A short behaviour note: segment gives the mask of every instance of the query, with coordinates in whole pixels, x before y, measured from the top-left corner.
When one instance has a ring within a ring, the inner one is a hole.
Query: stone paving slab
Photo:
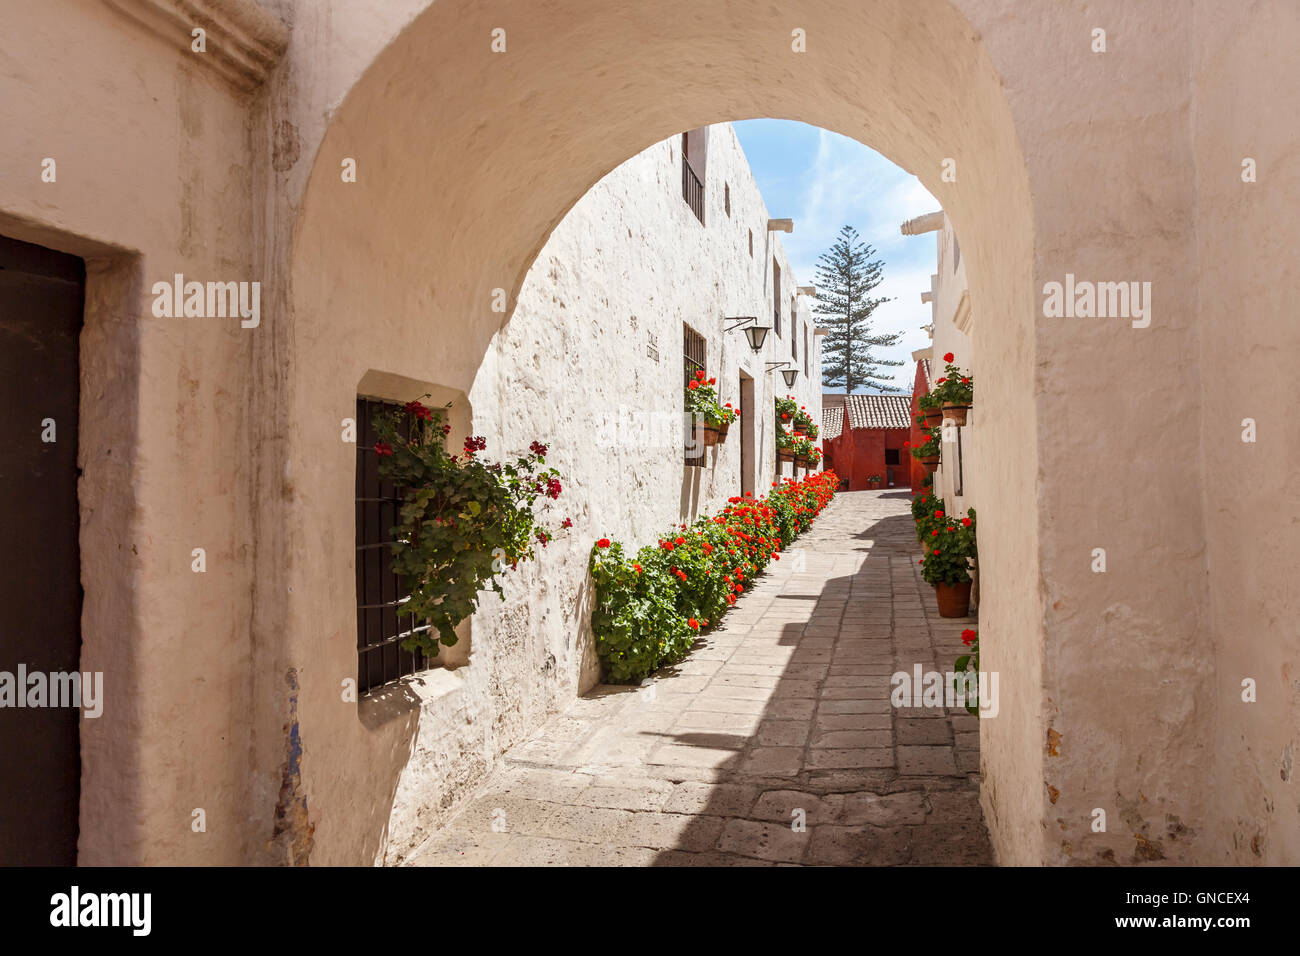
[[[704,636],[690,658],[637,687],[597,687],[510,751],[463,809],[410,857],[411,865],[574,866],[989,865],[993,858],[979,804],[978,719],[958,708],[892,707],[890,675],[899,670],[948,670],[963,649],[959,634],[972,621],[939,619],[931,590],[920,578],[908,496],[903,492],[860,491],[839,494],[810,531],[755,581],[717,628]]]

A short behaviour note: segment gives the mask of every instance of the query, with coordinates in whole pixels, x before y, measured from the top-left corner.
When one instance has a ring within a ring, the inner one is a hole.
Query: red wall
[[[921,430],[921,426],[916,422],[916,417],[920,414],[919,399],[927,391],[926,380],[922,363],[918,361],[916,366],[911,407],[912,423],[909,436],[911,447],[905,450],[911,463],[912,488],[920,488],[922,480],[927,476],[924,466],[915,458],[911,454],[911,448],[915,448],[924,441]]]
[[[830,456],[829,468],[833,468],[842,479],[846,479],[851,490],[867,489],[871,487],[868,480],[871,475],[880,475],[880,489],[887,488],[891,468],[896,489],[912,487],[911,458],[908,449],[901,447],[910,437],[907,429],[861,429],[851,430],[844,428],[838,438],[822,443]],[[885,465],[885,452],[887,448],[899,449],[900,465],[890,466]]]

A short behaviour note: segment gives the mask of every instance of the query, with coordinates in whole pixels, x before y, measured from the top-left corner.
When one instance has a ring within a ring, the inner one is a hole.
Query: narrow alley
[[[897,671],[948,671],[964,649],[959,634],[971,621],[939,619],[931,590],[921,579],[907,491],[852,491],[838,495],[809,531],[776,561],[687,659],[639,687],[602,685],[547,722],[532,738],[511,750],[471,803],[404,861],[416,865],[823,865],[992,864],[990,845],[979,805],[979,721],[959,708],[892,708],[889,676]]]

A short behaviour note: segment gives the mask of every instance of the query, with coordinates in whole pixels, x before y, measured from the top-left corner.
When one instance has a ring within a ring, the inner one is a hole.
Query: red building
[[[906,395],[839,395],[823,393],[823,421],[821,431],[825,468],[835,470],[850,490],[878,487],[911,488],[913,483],[912,458],[904,443],[910,440],[912,398]],[[880,483],[874,486],[868,481],[873,475],[881,477]]]
[[[916,417],[920,414],[919,403],[920,397],[932,390],[933,386],[930,375],[929,360],[924,359],[917,361],[910,407],[909,439],[911,447],[916,447],[924,442],[921,426],[916,422]],[[919,488],[926,474],[924,466],[910,454],[910,447],[908,457],[911,470],[911,487]]]

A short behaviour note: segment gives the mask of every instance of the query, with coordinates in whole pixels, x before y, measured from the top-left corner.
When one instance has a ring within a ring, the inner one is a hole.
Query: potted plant
[[[928,474],[933,473],[937,468],[941,459],[941,426],[935,426],[926,432],[926,440],[921,444],[911,449],[911,454],[923,464]],[[911,444],[906,442],[905,447]]]
[[[788,432],[783,429],[778,428],[776,435],[776,443],[778,462],[789,462],[794,460],[795,456],[794,437]]]
[[[810,456],[814,449],[811,440],[805,437],[795,435],[793,439],[794,460],[796,465],[807,468],[809,462]]]
[[[927,552],[921,562],[923,578],[935,587],[939,615],[946,618],[963,617],[968,615],[972,580],[970,572],[971,562],[976,556],[976,543],[974,509],[968,510],[968,516],[959,521],[939,509],[929,531],[921,540]]]
[[[952,420],[957,426],[964,426],[967,421],[967,412],[973,403],[973,377],[953,364],[954,354],[950,352],[944,355],[945,367],[945,375],[936,381],[937,388],[934,393],[937,397],[941,405],[942,418]]]
[[[788,397],[775,399],[775,408],[776,420],[779,427],[791,427],[794,423],[799,411],[797,401],[792,397]]]
[[[868,479],[869,483],[873,489],[878,488],[882,480],[880,475],[871,475]]]
[[[820,466],[822,462],[822,452],[818,449],[814,447],[809,451],[808,458],[808,464],[810,468],[816,468]]]
[[[810,439],[814,440],[818,437],[819,429],[803,407],[799,407],[793,416],[793,429],[796,435],[804,435]],[[793,403],[792,397],[786,400]]]
[[[706,447],[712,447],[725,439],[731,423],[739,416],[729,403],[722,405],[718,403],[716,389],[716,378],[707,378],[704,370],[697,370],[685,390],[684,406],[694,425],[695,442]]]
[[[920,397],[918,405],[924,417],[924,427],[932,427],[940,424],[944,414],[941,401],[936,392],[927,392]]]

